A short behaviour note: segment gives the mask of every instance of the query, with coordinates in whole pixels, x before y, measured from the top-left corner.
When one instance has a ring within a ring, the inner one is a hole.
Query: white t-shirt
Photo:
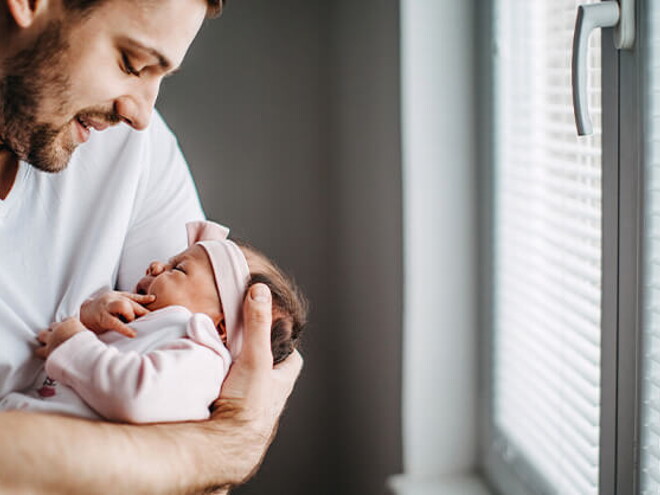
[[[9,195],[0,205],[0,396],[28,387],[33,381],[43,363],[32,355],[37,345],[35,335],[52,322],[77,314],[81,303],[94,292],[104,288],[132,289],[151,261],[167,259],[187,246],[185,222],[204,218],[188,168],[175,138],[156,111],[149,128],[139,133],[123,124],[99,133],[93,131],[89,141],[76,150],[67,169],[57,174],[41,172],[24,163],[20,164],[15,183]]]

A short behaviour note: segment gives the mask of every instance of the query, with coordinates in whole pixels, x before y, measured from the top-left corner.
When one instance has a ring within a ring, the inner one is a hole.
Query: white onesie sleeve
[[[231,362],[230,354],[221,341],[211,320],[206,315],[196,314],[191,317],[186,328],[187,337],[171,340],[151,351],[141,354],[135,351],[123,352],[100,341],[92,331],[81,332],[60,345],[46,360],[46,371],[50,377],[74,389],[86,403],[107,419],[135,423],[169,422],[208,419],[209,407],[219,394],[221,385]]]

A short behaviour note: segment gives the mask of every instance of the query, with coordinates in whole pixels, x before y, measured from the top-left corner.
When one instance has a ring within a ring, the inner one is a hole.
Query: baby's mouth
[[[135,293],[141,295],[147,295],[150,282],[149,280],[142,278],[138,283],[135,290]]]

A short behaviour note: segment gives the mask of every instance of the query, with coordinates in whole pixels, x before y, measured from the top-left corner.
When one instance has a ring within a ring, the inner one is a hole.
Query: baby
[[[294,283],[266,257],[251,247],[237,244],[227,239],[228,229],[212,222],[194,222],[187,225],[189,247],[165,264],[153,262],[137,285],[135,294],[107,292],[84,303],[79,318],[70,318],[39,333],[38,340],[44,345],[35,352],[46,361],[44,369],[31,388],[24,392],[8,394],[0,403],[0,409],[22,409],[65,413],[83,417],[137,423],[200,420],[210,417],[209,407],[217,397],[232,360],[239,355],[242,343],[242,303],[247,289],[254,283],[263,282],[271,289],[273,304],[273,321],[271,339],[274,362],[281,362],[295,347],[306,319],[306,302]]]

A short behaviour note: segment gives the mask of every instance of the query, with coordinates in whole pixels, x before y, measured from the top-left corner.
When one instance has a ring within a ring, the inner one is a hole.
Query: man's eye
[[[182,265],[175,265],[174,267],[173,265],[173,270],[175,270],[179,271],[183,273],[185,273],[185,270],[180,266]]]
[[[132,63],[130,61],[126,53],[122,53],[122,60],[124,71],[128,74],[139,77],[141,73],[137,70],[136,70]]]

